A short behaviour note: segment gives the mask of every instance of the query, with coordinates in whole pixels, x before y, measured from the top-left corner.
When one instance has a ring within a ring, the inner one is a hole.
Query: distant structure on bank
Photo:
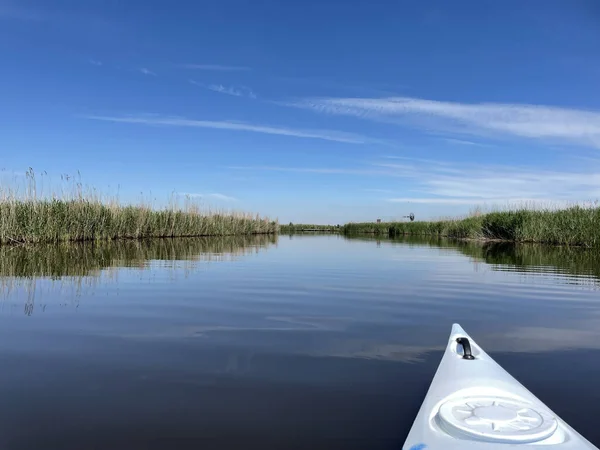
[[[413,213],[411,213],[407,216],[403,216],[401,217],[410,219],[411,222],[414,221],[415,217]],[[381,217],[376,220],[376,223],[380,224],[381,223],[382,223]]]

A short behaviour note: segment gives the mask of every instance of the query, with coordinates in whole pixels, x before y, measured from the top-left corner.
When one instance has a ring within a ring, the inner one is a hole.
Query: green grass
[[[299,232],[305,232],[307,231],[312,232],[316,231],[321,232],[339,232],[342,228],[338,225],[327,225],[305,224],[296,224],[290,223],[287,225],[280,225],[280,233],[287,234]]]
[[[27,173],[25,190],[9,189],[0,185],[0,244],[23,243],[54,243],[66,241],[77,241],[185,237],[263,234],[278,232],[279,227],[278,223],[252,214],[204,211],[189,198],[185,199],[183,208],[173,201],[168,207],[155,208],[142,203],[138,205],[124,205],[114,199],[104,202],[95,190],[84,193],[79,182],[74,184],[66,194],[62,191],[60,195],[44,195],[39,193],[35,177],[31,169]]]
[[[463,239],[503,240],[517,242],[532,242],[559,245],[574,245],[590,247],[600,246],[600,208],[576,206],[561,210],[538,210],[522,209],[510,211],[498,211],[456,220],[448,220],[429,222],[361,223],[351,223],[344,226],[342,232],[347,235],[365,233],[390,236],[409,235],[427,235]]]
[[[83,200],[41,200],[25,201],[17,200],[0,202],[0,243],[30,243],[72,241],[182,237],[239,235],[250,234],[275,233],[279,230],[277,222],[247,214],[237,213],[224,214],[214,213],[203,214],[193,210],[176,210],[170,209],[156,210],[143,206],[106,205],[99,202]]]

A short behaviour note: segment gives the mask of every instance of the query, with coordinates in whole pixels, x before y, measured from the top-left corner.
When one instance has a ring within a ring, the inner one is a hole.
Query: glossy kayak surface
[[[552,450],[573,449],[598,449],[560,418],[486,354],[459,325],[454,324],[448,344],[436,373],[403,447],[404,450],[515,449],[515,448]]]

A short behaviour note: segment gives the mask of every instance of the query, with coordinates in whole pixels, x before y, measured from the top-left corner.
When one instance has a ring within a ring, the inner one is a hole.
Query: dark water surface
[[[457,321],[503,366],[596,446],[600,446],[597,418],[600,413],[600,255],[587,250],[415,240],[381,241],[366,238],[350,239],[339,236],[284,236],[277,238],[194,239],[48,247],[2,247],[0,255],[0,449],[227,449],[232,448],[293,449],[400,449],[436,369],[452,323]]]

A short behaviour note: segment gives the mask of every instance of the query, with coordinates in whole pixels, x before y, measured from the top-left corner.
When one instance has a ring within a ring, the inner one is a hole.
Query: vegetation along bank
[[[376,223],[350,223],[343,226],[342,232],[349,235],[354,234],[367,233],[390,236],[409,235],[426,235],[462,239],[497,240],[520,242],[532,242],[559,245],[575,245],[589,247],[600,247],[600,207],[590,207],[574,206],[569,208],[558,210],[543,210],[521,209],[510,211],[493,212],[455,220]]]
[[[0,186],[0,244],[50,243],[75,241],[187,237],[240,235],[277,233],[279,226],[277,222],[252,214],[232,212],[213,212],[205,210],[188,198],[184,200],[184,206],[179,206],[176,201],[162,208],[155,208],[146,204],[132,205],[122,204],[114,199],[105,201],[93,191],[83,192],[80,183],[70,184],[66,192],[62,189],[59,197],[53,193],[46,194],[40,193],[32,169],[27,174],[27,184],[23,190]]]
[[[339,225],[327,225],[305,224],[294,224],[290,222],[288,225],[280,225],[280,232],[286,234],[301,232],[339,232],[343,228]]]

